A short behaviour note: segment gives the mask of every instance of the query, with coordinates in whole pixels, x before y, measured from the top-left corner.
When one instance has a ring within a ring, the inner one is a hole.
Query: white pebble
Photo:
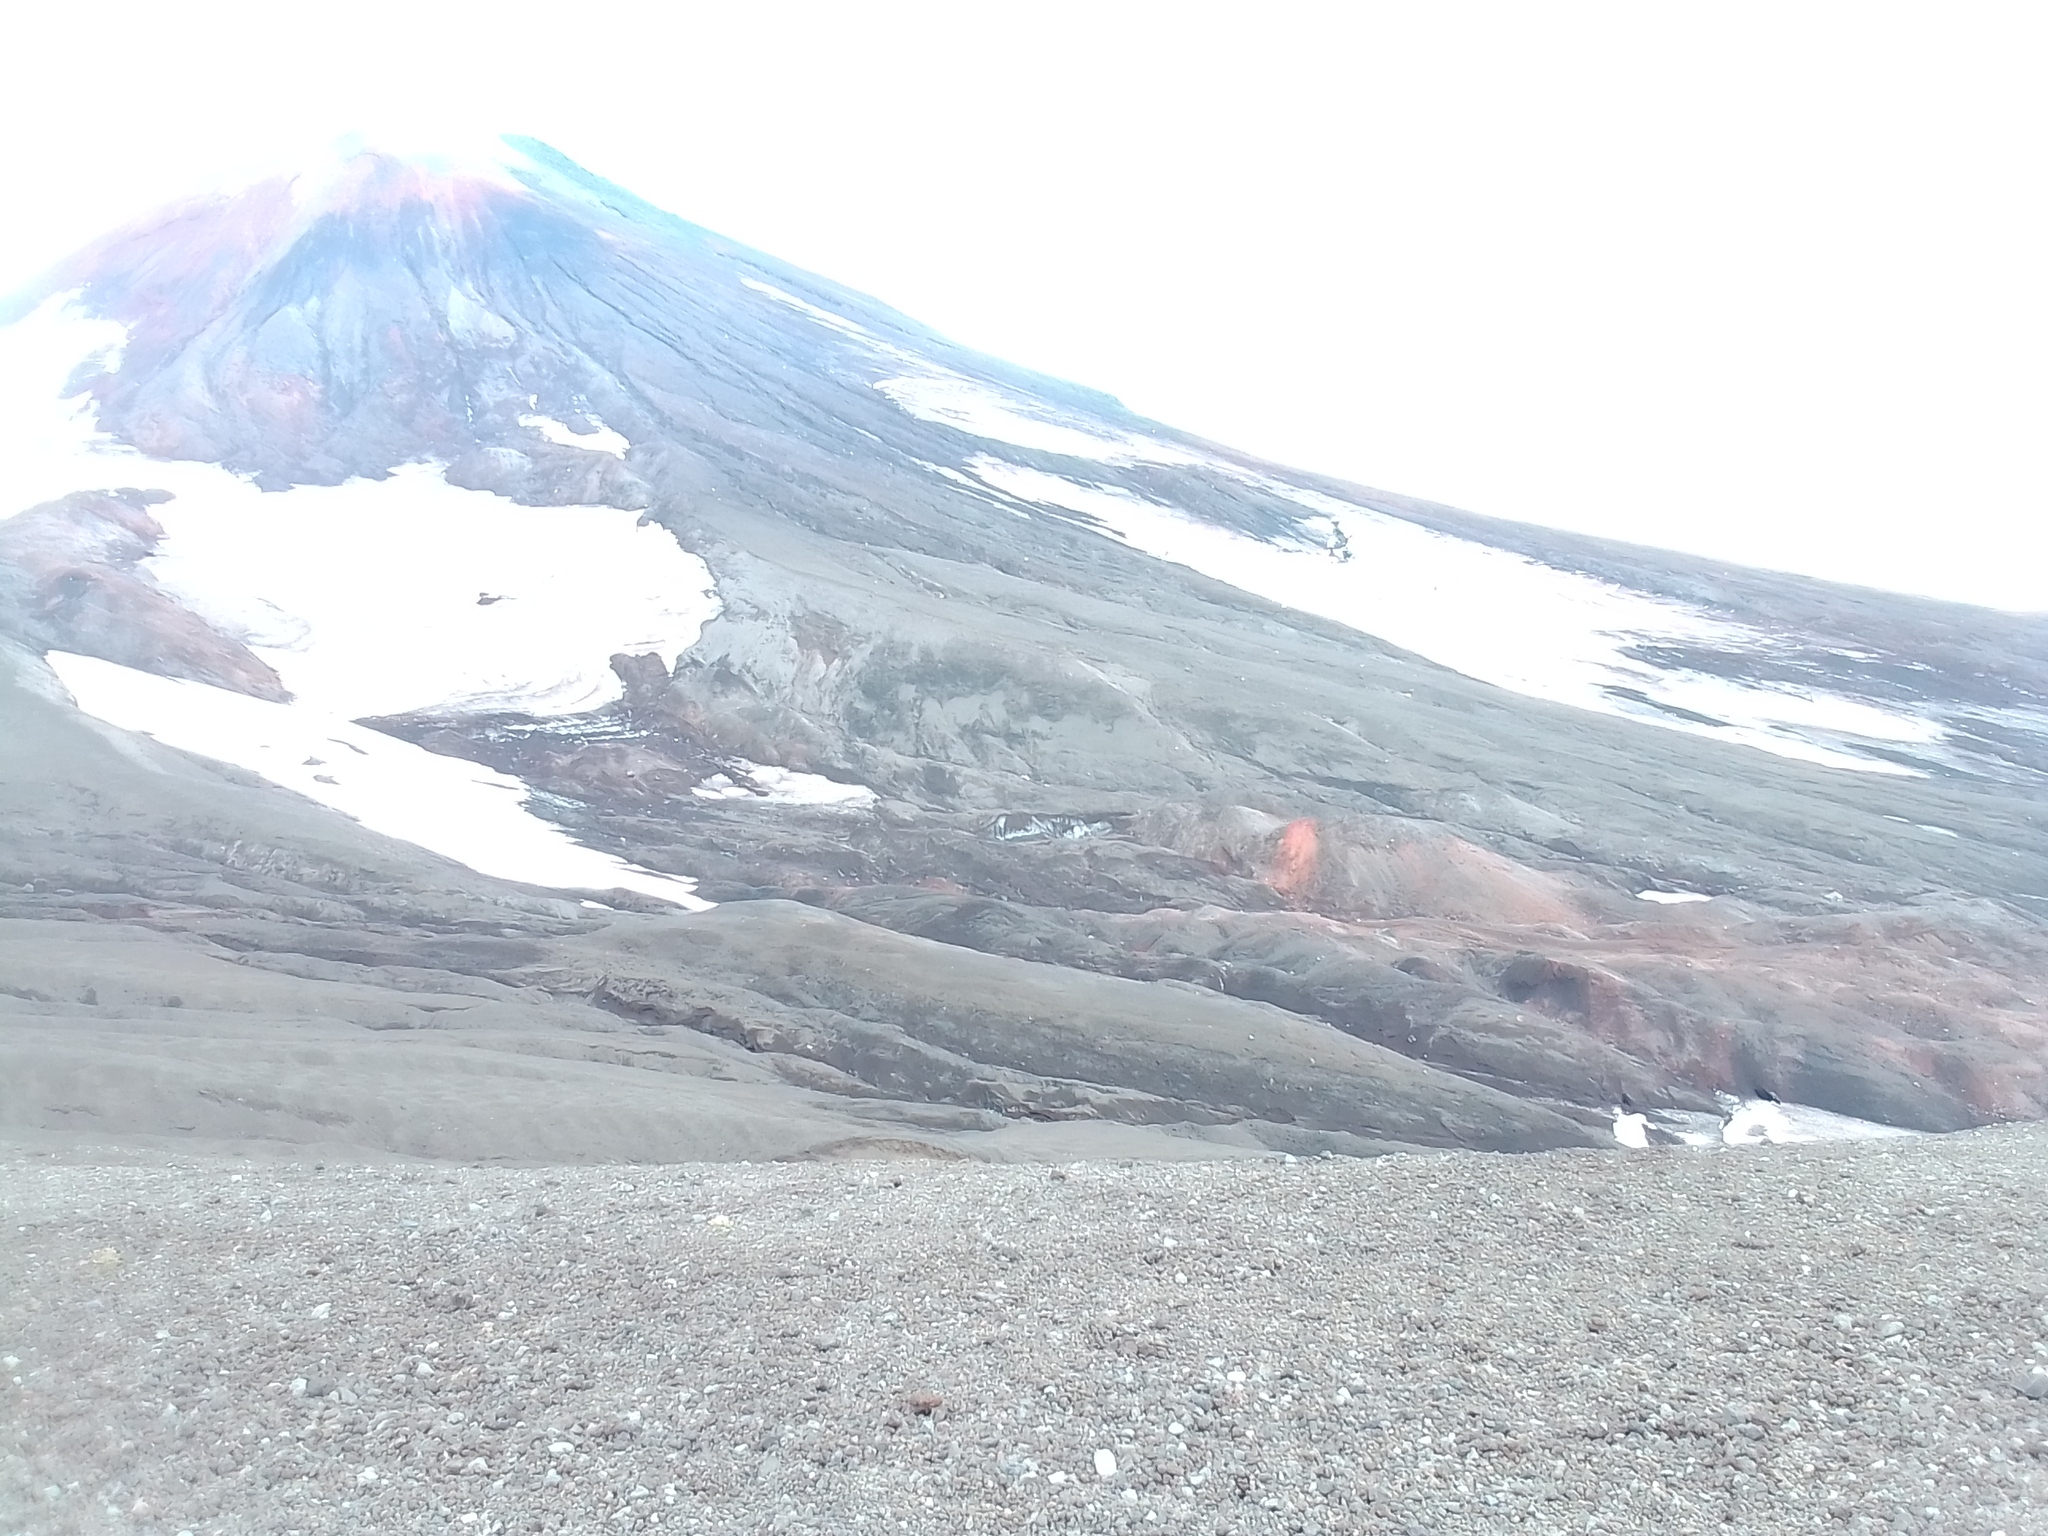
[[[1096,1450],[1094,1454],[1094,1466],[1098,1477],[1107,1479],[1116,1475],[1117,1469],[1117,1460],[1112,1450],[1104,1448]]]
[[[370,1467],[364,1467],[358,1474],[356,1480],[358,1486],[367,1486],[376,1482],[379,1475],[375,1469]]]

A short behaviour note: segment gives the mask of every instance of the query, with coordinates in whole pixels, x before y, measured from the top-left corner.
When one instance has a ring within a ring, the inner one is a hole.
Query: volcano
[[[2048,620],[1822,583],[1488,519],[1274,465],[1138,417],[1107,396],[974,354],[872,300],[667,214],[536,142],[511,138],[480,159],[356,155],[162,211],[93,245],[0,311],[0,1124],[13,1134],[325,1146],[471,1158],[1200,1155],[1562,1146],[1945,1130],[2048,1113]]]

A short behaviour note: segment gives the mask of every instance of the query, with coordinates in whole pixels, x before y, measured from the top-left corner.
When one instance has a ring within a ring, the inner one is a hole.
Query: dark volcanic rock
[[[147,509],[165,494],[125,490],[75,493],[0,521],[0,634],[38,649],[76,652],[163,675],[191,679],[276,701],[288,696],[274,670],[238,640],[223,634],[162,591],[141,565],[163,534]]]

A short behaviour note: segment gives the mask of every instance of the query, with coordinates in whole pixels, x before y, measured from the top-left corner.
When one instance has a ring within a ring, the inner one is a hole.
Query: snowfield
[[[131,486],[169,491],[174,498],[152,510],[166,534],[146,568],[166,591],[269,662],[298,702],[349,719],[417,712],[573,715],[608,705],[623,693],[608,661],[615,652],[655,652],[671,665],[719,608],[709,567],[635,512],[603,506],[527,507],[485,491],[455,487],[434,464],[401,465],[385,478],[267,492],[219,465],[148,458],[98,433],[88,397],[60,395],[74,375],[118,364],[123,327],[80,315],[62,295],[0,333],[0,380],[10,391],[0,429],[0,516],[79,490]],[[574,444],[609,452],[601,429]]]
[[[527,786],[519,779],[461,759],[437,754],[305,704],[278,704],[193,681],[164,678],[97,659],[53,651],[47,660],[83,712],[121,728],[149,735],[164,745],[235,765],[350,816],[371,829],[441,854],[486,875],[549,888],[603,891],[623,888],[699,911],[711,905],[694,895],[694,882],[649,871],[582,846],[526,809]]]
[[[637,513],[609,507],[524,507],[491,493],[450,486],[436,466],[408,464],[384,479],[267,493],[213,466],[188,466],[212,474],[160,476],[189,486],[155,512],[167,535],[147,567],[164,589],[271,663],[296,699],[349,719],[406,713],[516,712],[545,717],[583,713],[613,702],[623,691],[608,662],[615,652],[655,652],[671,665],[718,609],[709,570],[662,528],[641,522]]]
[[[121,448],[98,431],[93,401],[72,383],[88,373],[118,370],[127,329],[116,322],[89,317],[71,307],[73,295],[59,295],[0,331],[0,520],[78,489],[141,484],[136,475],[154,467],[140,456]],[[100,468],[89,468],[90,461],[103,455],[108,461]]]
[[[646,871],[581,846],[525,809],[526,786],[518,779],[351,724],[356,719],[421,712],[572,716],[605,706],[622,695],[610,656],[653,651],[672,664],[720,608],[708,566],[635,512],[603,506],[531,507],[448,483],[440,466],[410,463],[380,479],[268,492],[217,464],[149,459],[98,432],[90,399],[72,384],[119,365],[124,327],[83,315],[60,295],[0,334],[0,518],[74,491],[133,486],[172,493],[152,511],[165,535],[144,566],[164,590],[271,664],[294,699],[286,706],[57,652],[49,658],[84,712],[173,746],[242,767],[395,836],[497,877],[567,889],[629,889],[694,908],[693,882]],[[530,418],[552,441],[623,456],[626,439],[600,423],[583,434],[549,418]]]
[[[1137,549],[1277,603],[1348,625],[1462,673],[1525,695],[1755,747],[1788,758],[1870,773],[1917,777],[1917,770],[1858,749],[1860,744],[1929,746],[1946,734],[1931,722],[1838,697],[1656,668],[1630,657],[1628,648],[1648,643],[1751,647],[1763,637],[1686,608],[1264,477],[1260,486],[1313,512],[1300,542],[1270,542],[1213,525],[1119,487],[1077,480],[978,454],[967,466],[984,484],[1026,503],[1076,514],[1089,526]]]
[[[809,316],[898,370],[872,384],[908,415],[995,443],[1107,465],[1199,466],[1288,500],[1315,514],[1303,527],[1314,543],[1272,543],[1217,527],[1123,489],[978,455],[966,465],[983,484],[1024,502],[1070,511],[1131,546],[1287,606],[1345,623],[1465,674],[1519,693],[1739,744],[1821,766],[1894,776],[1924,776],[1882,749],[1941,747],[1947,732],[1933,722],[1852,699],[1788,686],[1764,686],[1646,664],[1626,654],[1633,645],[1690,643],[1740,651],[1761,648],[1767,637],[1698,612],[1296,486],[1226,459],[1041,405],[896,346],[855,322],[762,281],[747,277],[745,286]],[[960,471],[932,464],[934,473],[958,481]]]

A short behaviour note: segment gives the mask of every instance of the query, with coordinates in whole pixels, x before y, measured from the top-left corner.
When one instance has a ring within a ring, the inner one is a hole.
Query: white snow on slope
[[[156,478],[188,487],[155,511],[167,537],[147,565],[161,586],[270,662],[296,699],[350,718],[404,713],[516,711],[539,716],[581,713],[610,703],[623,691],[608,661],[615,652],[658,652],[671,665],[718,609],[708,569],[664,531],[630,511],[605,507],[524,507],[490,493],[450,486],[437,467],[409,464],[385,479],[266,493],[209,465]]]
[[[1918,1136],[1924,1133],[1807,1106],[1760,1099],[1741,1100],[1723,1093],[1721,1115],[1670,1110],[1631,1114],[1617,1107],[1612,1110],[1614,1137],[1620,1145],[1634,1149],[1649,1148],[1652,1125],[1675,1136],[1680,1143],[1694,1148],[1745,1147],[1850,1140],[1868,1140]]]
[[[771,283],[751,277],[741,277],[741,285],[807,315],[826,327],[863,343],[887,356],[915,361],[913,355],[884,341],[856,322],[815,305]]]
[[[742,277],[742,285],[806,315],[831,330],[859,342],[878,357],[907,368],[908,372],[874,381],[873,386],[911,416],[994,441],[1064,456],[1113,463],[1193,464],[1207,462],[1201,455],[1151,438],[1090,423],[967,376],[885,340],[850,319],[820,307],[763,280]]]
[[[80,476],[80,464],[106,447],[107,439],[98,431],[94,403],[85,392],[65,393],[75,374],[118,369],[127,329],[115,322],[89,318],[68,309],[69,296],[58,296],[0,331],[0,520],[75,490],[138,484],[134,478]]]
[[[146,733],[165,745],[237,766],[348,815],[374,831],[416,844],[487,875],[544,887],[577,890],[626,889],[700,911],[710,905],[694,895],[694,882],[649,871],[585,847],[525,809],[526,786],[518,779],[458,758],[442,756],[304,704],[275,704],[197,682],[164,678],[93,658],[53,651],[47,659],[83,711],[120,728]]]
[[[519,423],[534,430],[547,441],[559,445],[588,451],[605,453],[623,459],[631,445],[625,437],[594,416],[586,418],[592,425],[586,430],[580,431],[550,417],[530,414],[518,417]]]
[[[152,509],[166,535],[147,567],[166,590],[270,662],[298,701],[349,719],[421,711],[574,714],[612,703],[623,691],[608,662],[613,653],[654,651],[671,664],[719,607],[705,563],[632,511],[600,506],[526,507],[484,491],[456,487],[432,464],[401,465],[386,478],[268,492],[216,464],[149,459],[97,433],[88,400],[57,398],[73,369],[119,350],[121,326],[80,316],[60,297],[0,333],[0,516],[72,491],[122,486],[167,489],[175,498]]]
[[[1939,726],[1850,700],[1654,668],[1624,655],[1624,647],[1646,641],[1743,647],[1757,637],[1689,609],[1272,480],[1262,486],[1315,512],[1303,542],[1271,542],[1224,529],[1114,486],[1085,483],[981,455],[967,465],[987,485],[1027,502],[1071,512],[1128,545],[1277,603],[1344,623],[1465,674],[1522,694],[1756,747],[1782,756],[1862,772],[1914,776],[1915,770],[1813,735],[1923,745],[1944,739]],[[1682,719],[1611,691],[1619,687],[1723,723]]]
[[[740,760],[735,765],[757,788],[748,789],[723,772],[712,776],[690,790],[693,796],[709,800],[741,800],[759,804],[863,809],[874,805],[879,798],[874,790],[863,785],[847,784],[814,774]]]
[[[1183,552],[1169,555],[1145,542],[1130,522],[1075,497],[1128,495],[1117,488],[1040,475],[1036,492],[1019,489],[1020,498],[1089,513],[1130,543],[1271,599],[1350,624],[1475,677],[1517,691],[1675,730],[1740,743],[1787,758],[1861,772],[1920,778],[1922,769],[1894,760],[1899,747],[1927,748],[1949,761],[1948,732],[1933,721],[1842,695],[1789,685],[1757,684],[1635,661],[1619,654],[1630,644],[1695,641],[1723,651],[1763,650],[1770,638],[1688,608],[1426,528],[1287,483],[1223,455],[1177,444],[974,378],[883,339],[860,324],[751,277],[746,286],[853,340],[895,371],[871,383],[908,415],[993,442],[1108,465],[1194,466],[1317,511],[1330,541],[1318,550],[1299,545],[1294,552],[1335,557],[1366,521],[1382,536],[1363,551],[1376,559],[1397,542],[1411,555],[1432,540],[1437,560],[1411,560],[1367,602],[1341,600],[1324,607],[1298,598],[1302,586],[1317,586],[1298,561],[1286,580],[1265,587],[1237,579],[1243,551],[1273,547],[1247,538],[1197,551],[1184,529],[1172,540]],[[1407,611],[1389,611],[1385,590],[1418,573],[1424,579]],[[1983,712],[1988,722],[2039,735],[2044,722],[2025,712]],[[1488,573],[1508,576],[1505,595],[1515,600],[1497,615],[1487,606],[1496,589],[1463,584]],[[987,483],[1040,473],[983,456]],[[1235,536],[1182,517],[1181,522],[1228,540]],[[958,471],[931,464],[934,473],[953,479]]]
[[[118,366],[123,327],[79,314],[62,295],[0,332],[0,518],[76,490],[131,486],[172,492],[153,512],[166,534],[148,565],[162,587],[269,661],[295,698],[287,707],[75,657],[51,657],[85,711],[178,747],[237,764],[399,837],[496,876],[563,888],[628,889],[697,907],[692,882],[642,870],[580,845],[527,811],[521,781],[348,723],[351,719],[415,711],[577,714],[612,702],[623,690],[608,664],[612,653],[654,651],[671,663],[719,609],[709,569],[663,530],[614,507],[529,507],[449,484],[439,466],[403,465],[386,478],[268,493],[218,465],[148,459],[98,432],[89,396],[63,394],[73,376]]]
[[[1633,1149],[1646,1149],[1649,1144],[1648,1136],[1649,1124],[1647,1117],[1640,1113],[1629,1113],[1615,1107],[1612,1112],[1614,1138],[1620,1145]]]
[[[920,372],[876,381],[874,386],[910,415],[926,421],[952,426],[969,434],[1033,450],[1108,463],[1196,464],[1205,462],[1201,456],[1151,438],[1089,426],[922,359]]]
[[[1860,745],[1939,745],[1947,732],[1929,721],[1844,697],[1788,686],[1766,686],[1639,663],[1620,654],[1630,643],[1693,642],[1725,649],[1755,648],[1762,636],[1687,608],[1300,488],[1227,459],[1051,407],[965,375],[881,339],[859,325],[762,282],[747,283],[906,368],[873,384],[907,414],[994,442],[1098,463],[1198,466],[1317,512],[1321,544],[1277,545],[1220,529],[1115,487],[1067,479],[983,455],[969,463],[984,482],[1028,501],[1083,513],[1128,544],[1270,599],[1343,622],[1472,676],[1524,694],[1742,744],[1793,759],[1861,772],[1917,777],[1921,772]]]
[[[1664,905],[1674,905],[1709,902],[1713,899],[1710,895],[1701,893],[1668,891],[1651,889],[1637,892],[1636,899],[1647,902]]]
[[[1922,1133],[1806,1106],[1754,1099],[1744,1102],[1727,1117],[1720,1134],[1725,1145],[1742,1146],[1911,1137]]]

